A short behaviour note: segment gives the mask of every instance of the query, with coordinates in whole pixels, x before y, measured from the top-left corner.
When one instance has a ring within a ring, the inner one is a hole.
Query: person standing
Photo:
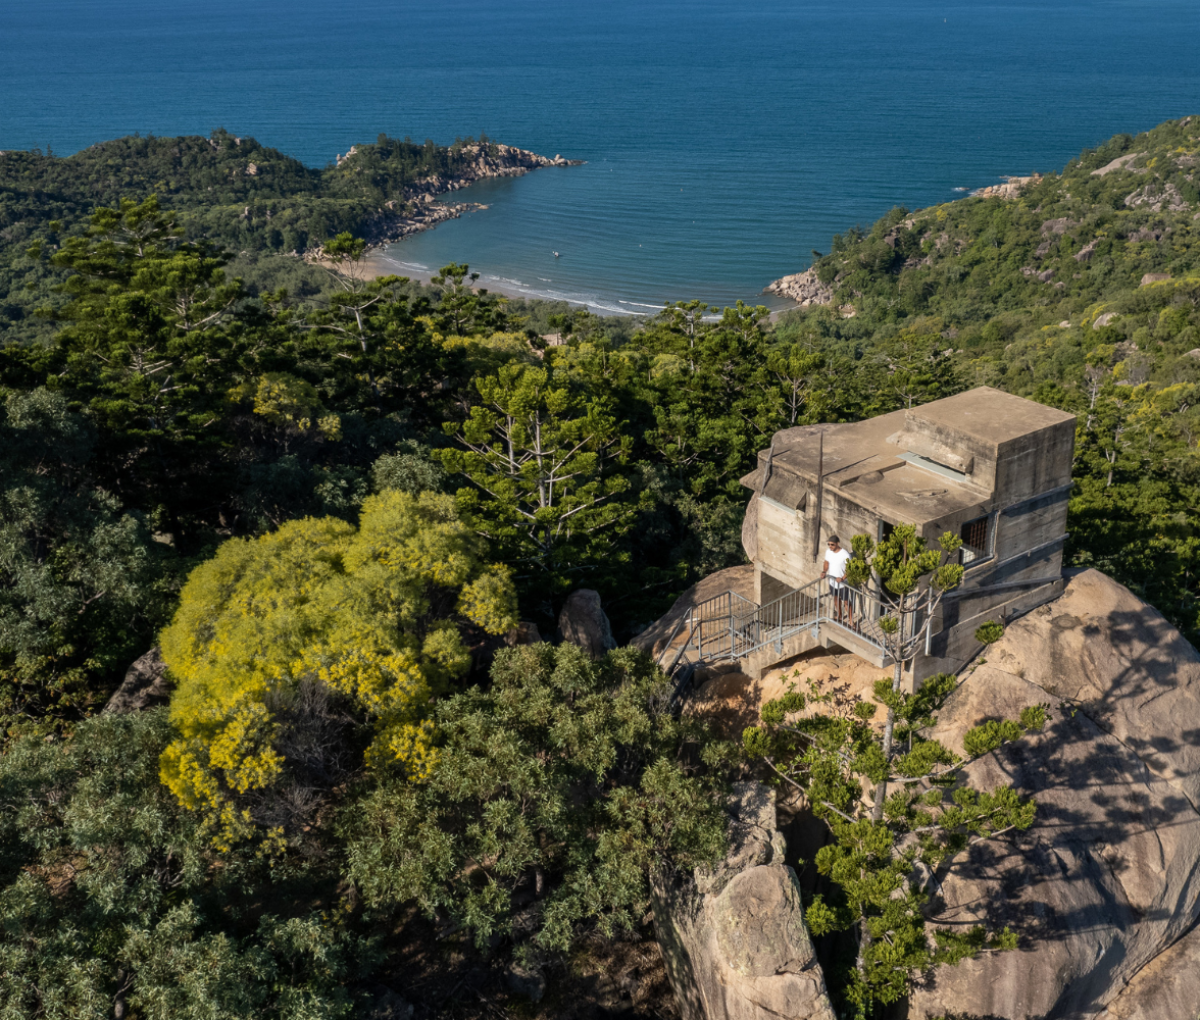
[[[845,581],[847,566],[852,554],[841,546],[837,534],[830,536],[821,574],[822,578],[828,577],[830,591],[834,604],[834,613],[836,621],[853,628],[853,613],[851,601],[851,590]]]

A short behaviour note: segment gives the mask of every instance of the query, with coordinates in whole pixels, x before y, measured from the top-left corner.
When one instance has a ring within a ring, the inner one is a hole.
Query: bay
[[[1049,170],[1119,131],[1133,132],[1200,110],[1200,5],[1172,0],[1046,0],[1040,3],[783,0],[605,0],[443,0],[437,4],[374,0],[338,5],[308,1],[7,0],[0,8],[0,148],[50,147],[63,154],[120,134],[204,133],[222,126],[319,165],[380,132],[442,142],[477,133],[542,153],[587,160],[583,167],[541,170],[520,179],[488,182],[453,196],[489,206],[390,248],[388,258],[415,272],[466,261],[498,289],[585,301],[600,310],[643,311],[669,300],[757,301],[766,282],[807,266],[813,249],[827,251],[832,233],[870,222],[897,203],[913,208],[948,200],[1007,175]]]

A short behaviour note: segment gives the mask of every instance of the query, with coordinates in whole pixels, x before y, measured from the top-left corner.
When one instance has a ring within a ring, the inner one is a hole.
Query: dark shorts
[[[851,591],[847,586],[843,585],[839,587],[834,587],[831,583],[830,590],[831,594],[836,600],[841,601],[849,602],[851,597]]]

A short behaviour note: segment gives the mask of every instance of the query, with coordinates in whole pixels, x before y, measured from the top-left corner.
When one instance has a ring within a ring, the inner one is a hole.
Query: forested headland
[[[426,1015],[479,1015],[493,1008],[458,993],[485,984],[491,969],[578,976],[616,945],[647,937],[648,873],[711,860],[723,851],[722,788],[746,766],[741,751],[671,713],[662,675],[647,658],[623,647],[594,662],[569,644],[503,648],[503,635],[525,619],[550,634],[567,593],[597,589],[622,645],[703,575],[741,562],[742,477],[780,427],[866,418],[986,383],[1078,414],[1068,561],[1101,569],[1157,607],[1194,642],[1198,626],[1196,506],[1200,505],[1200,118],[1109,141],[1008,198],[973,197],[847,230],[812,266],[826,300],[770,321],[764,307],[677,302],[645,320],[605,319],[565,306],[513,301],[476,289],[468,265],[450,264],[427,286],[361,271],[379,212],[430,176],[452,177],[494,144],[482,139],[445,148],[384,139],[319,172],[244,138],[121,139],[66,158],[12,151],[0,157],[0,705],[5,730],[0,770],[0,1013],[13,1016],[283,1017],[359,1015],[391,994],[417,1000]],[[99,714],[132,662],[158,644],[177,688],[169,708],[128,715]],[[323,266],[288,254],[321,246]]]

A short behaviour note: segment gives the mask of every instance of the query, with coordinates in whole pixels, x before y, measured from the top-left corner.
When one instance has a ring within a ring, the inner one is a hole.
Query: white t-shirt
[[[831,587],[836,588],[841,587],[841,581],[845,577],[848,563],[851,558],[851,552],[843,547],[836,552],[826,549],[825,560]]]

